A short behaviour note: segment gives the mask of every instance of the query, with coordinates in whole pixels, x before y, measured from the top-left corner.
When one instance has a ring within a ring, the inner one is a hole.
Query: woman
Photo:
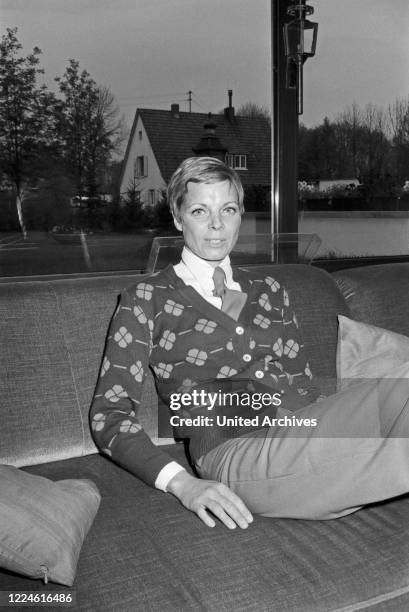
[[[373,383],[367,383],[317,403],[319,393],[311,384],[312,376],[295,315],[290,308],[288,294],[272,274],[265,276],[251,270],[231,269],[229,255],[238,237],[243,209],[243,189],[236,172],[215,158],[189,158],[174,172],[168,187],[168,198],[176,228],[182,232],[185,244],[180,263],[145,278],[123,292],[109,331],[107,345],[91,410],[91,424],[97,446],[114,460],[152,486],[175,495],[186,508],[195,512],[208,527],[216,524],[209,511],[230,528],[245,528],[253,521],[251,511],[270,516],[309,518],[331,518],[344,515],[370,502],[385,497],[384,464],[392,465],[400,451],[392,441],[386,449],[380,436],[356,438],[357,416],[365,424],[378,395]],[[189,453],[201,478],[194,477],[151,441],[137,421],[143,383],[149,368],[153,371],[159,395],[170,408],[169,420],[178,436],[189,437]],[[345,412],[343,435],[338,435],[340,409]],[[387,490],[391,495],[402,493],[402,483]]]

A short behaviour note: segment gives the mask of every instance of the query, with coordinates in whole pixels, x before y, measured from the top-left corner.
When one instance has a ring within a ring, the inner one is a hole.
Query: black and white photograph
[[[66,609],[85,612],[407,612],[409,600],[409,0],[7,0],[0,2],[0,609]]]

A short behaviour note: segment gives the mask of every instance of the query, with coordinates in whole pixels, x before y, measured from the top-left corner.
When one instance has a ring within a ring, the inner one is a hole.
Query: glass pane
[[[407,50],[407,37],[409,30],[409,4],[401,1],[387,3],[376,0],[346,0],[341,4],[335,0],[313,3],[315,12],[309,19],[319,23],[316,57],[306,60],[304,68],[304,113],[301,117],[299,148],[299,232],[316,232],[322,240],[319,256],[329,258],[380,255],[407,255],[409,247],[409,191],[405,184],[409,177],[409,99],[408,92],[409,56]]]
[[[237,167],[246,189],[245,203],[249,225],[255,229],[261,215],[269,232],[270,220],[270,66],[270,0],[228,0],[153,2],[149,0],[122,0],[117,3],[88,0],[49,1],[0,0],[1,40],[14,35],[17,56],[27,58],[36,46],[43,52],[37,56],[39,72],[33,91],[39,92],[43,83],[47,86],[47,116],[34,113],[33,96],[27,98],[27,107],[37,122],[37,130],[23,121],[17,131],[31,138],[32,151],[25,147],[29,162],[22,169],[22,184],[18,188],[0,155],[0,276],[113,272],[123,270],[145,271],[154,236],[177,236],[164,194],[170,176],[182,160],[195,154],[194,150],[203,137],[210,116],[215,125],[214,136],[219,139],[229,164]],[[6,117],[6,92],[12,93],[3,83],[0,70],[0,117]],[[256,125],[241,139],[243,125]],[[4,138],[4,124],[0,121],[0,139]],[[6,32],[17,27],[13,35]]]
[[[294,233],[258,234],[241,234],[234,248],[230,254],[232,264],[239,266],[259,265],[273,263],[311,263],[318,251],[322,240],[315,234],[298,234]],[[179,263],[184,242],[182,237],[158,237],[153,239],[152,246],[147,265],[147,272],[153,272],[163,269],[168,265]]]

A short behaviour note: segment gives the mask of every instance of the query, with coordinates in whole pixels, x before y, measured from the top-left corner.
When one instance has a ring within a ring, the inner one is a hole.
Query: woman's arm
[[[136,311],[134,301],[126,290],[122,296],[110,326],[101,368],[90,412],[91,426],[94,439],[99,448],[116,462],[149,484],[154,486],[158,473],[173,460],[169,455],[153,444],[139,422],[137,416],[141,401],[143,384],[148,372],[151,337],[147,318],[139,306]]]

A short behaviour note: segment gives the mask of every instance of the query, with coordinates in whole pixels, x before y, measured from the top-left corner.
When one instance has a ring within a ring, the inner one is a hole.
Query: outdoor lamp
[[[284,42],[284,49],[287,60],[286,75],[286,88],[297,88],[297,115],[303,114],[303,65],[306,59],[315,55],[318,28],[318,24],[307,20],[306,16],[311,15],[314,11],[313,7],[305,4],[305,0],[294,0],[294,4],[287,8],[287,14],[294,18],[283,25]]]

